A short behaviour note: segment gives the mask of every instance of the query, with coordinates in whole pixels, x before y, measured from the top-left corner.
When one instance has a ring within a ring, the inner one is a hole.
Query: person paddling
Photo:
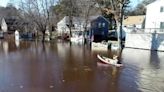
[[[123,64],[118,60],[118,56],[114,55],[113,57],[113,61],[110,61],[111,63],[115,65],[119,65],[122,66]]]

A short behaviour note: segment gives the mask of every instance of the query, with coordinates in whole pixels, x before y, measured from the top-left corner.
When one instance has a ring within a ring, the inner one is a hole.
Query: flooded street
[[[122,52],[120,59],[125,66],[118,68],[101,64],[96,57],[97,54],[101,54],[108,57],[112,57],[117,52],[111,51],[106,52],[94,51],[90,50],[89,46],[80,45],[74,44],[58,41],[59,42],[48,43],[42,44],[41,42],[29,41],[22,41],[18,42],[1,40],[0,43],[0,92],[164,92],[164,52],[159,52],[144,50],[125,48]]]

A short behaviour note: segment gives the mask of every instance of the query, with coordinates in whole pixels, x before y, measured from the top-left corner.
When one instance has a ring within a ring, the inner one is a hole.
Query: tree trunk
[[[120,12],[121,10],[120,17],[120,40],[121,50],[123,48],[122,35],[122,30],[123,32],[122,27],[122,25],[124,12],[124,4],[122,4],[120,10],[121,8]]]
[[[123,46],[122,37],[122,33],[123,29],[122,31],[122,25],[124,12],[123,8],[124,6],[122,4],[121,9],[121,13],[120,17],[121,15],[120,19],[121,17],[120,22],[120,40],[121,50]]]
[[[70,33],[70,37],[72,37],[72,30],[71,26],[69,27]]]
[[[73,22],[72,24],[73,20],[73,19],[72,15],[69,15],[69,27],[70,33],[70,37],[72,37],[72,30]]]
[[[120,24],[116,19],[117,30],[116,28],[117,34],[117,39],[119,48],[121,48],[120,39]]]
[[[88,43],[87,42],[86,34],[87,30],[87,26],[86,25],[83,32],[84,44]]]
[[[43,37],[42,38],[42,42],[45,42],[45,31],[46,30],[42,31]]]
[[[89,6],[89,10],[88,8],[86,15],[85,13],[85,23],[83,35],[84,39],[84,44],[86,44],[87,40],[85,33],[87,32],[88,21],[89,19],[89,15],[91,8],[91,6]]]

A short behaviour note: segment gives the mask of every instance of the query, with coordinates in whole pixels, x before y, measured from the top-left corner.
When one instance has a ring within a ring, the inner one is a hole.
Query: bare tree
[[[79,8],[77,6],[77,1],[79,0],[59,0],[58,5],[56,5],[55,10],[56,11],[60,11],[57,13],[60,13],[65,16],[68,16],[68,24],[67,25],[70,31],[70,37],[72,37],[72,33],[73,23],[73,17],[76,17],[80,15]]]
[[[128,10],[127,15],[145,15],[146,13],[146,6],[151,3],[155,1],[156,0],[144,0],[138,4],[134,9]]]
[[[129,0],[97,0],[97,1],[99,5],[103,12],[104,10],[106,13],[107,14],[113,14],[114,16],[115,22],[116,20],[117,29],[118,37],[118,41],[121,46],[119,47],[122,47],[122,22],[124,14],[124,12],[126,8],[130,2]]]
[[[23,18],[25,18],[29,20],[28,22],[33,25],[35,25],[38,30],[42,32],[43,36],[42,40],[44,43],[45,37],[45,33],[48,26],[49,28],[52,23],[51,19],[49,18],[51,18],[50,7],[54,5],[55,1],[56,0],[21,0],[20,5],[20,7],[23,13]]]
[[[83,28],[84,26],[84,34],[88,29],[87,28],[90,21],[90,17],[93,15],[96,15],[100,13],[100,12],[97,11],[97,7],[95,6],[96,4],[95,0],[78,0],[78,7],[81,12],[80,17],[84,19],[83,23],[84,22]],[[85,36],[85,34],[82,35]]]

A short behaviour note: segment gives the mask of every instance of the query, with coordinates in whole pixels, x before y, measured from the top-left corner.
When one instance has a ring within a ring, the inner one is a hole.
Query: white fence
[[[127,29],[128,33],[164,33],[164,29],[156,28],[149,28],[145,29],[133,28],[124,28],[125,32]]]
[[[128,33],[126,34],[125,47],[135,48],[144,49],[155,50],[164,51],[164,33]]]

